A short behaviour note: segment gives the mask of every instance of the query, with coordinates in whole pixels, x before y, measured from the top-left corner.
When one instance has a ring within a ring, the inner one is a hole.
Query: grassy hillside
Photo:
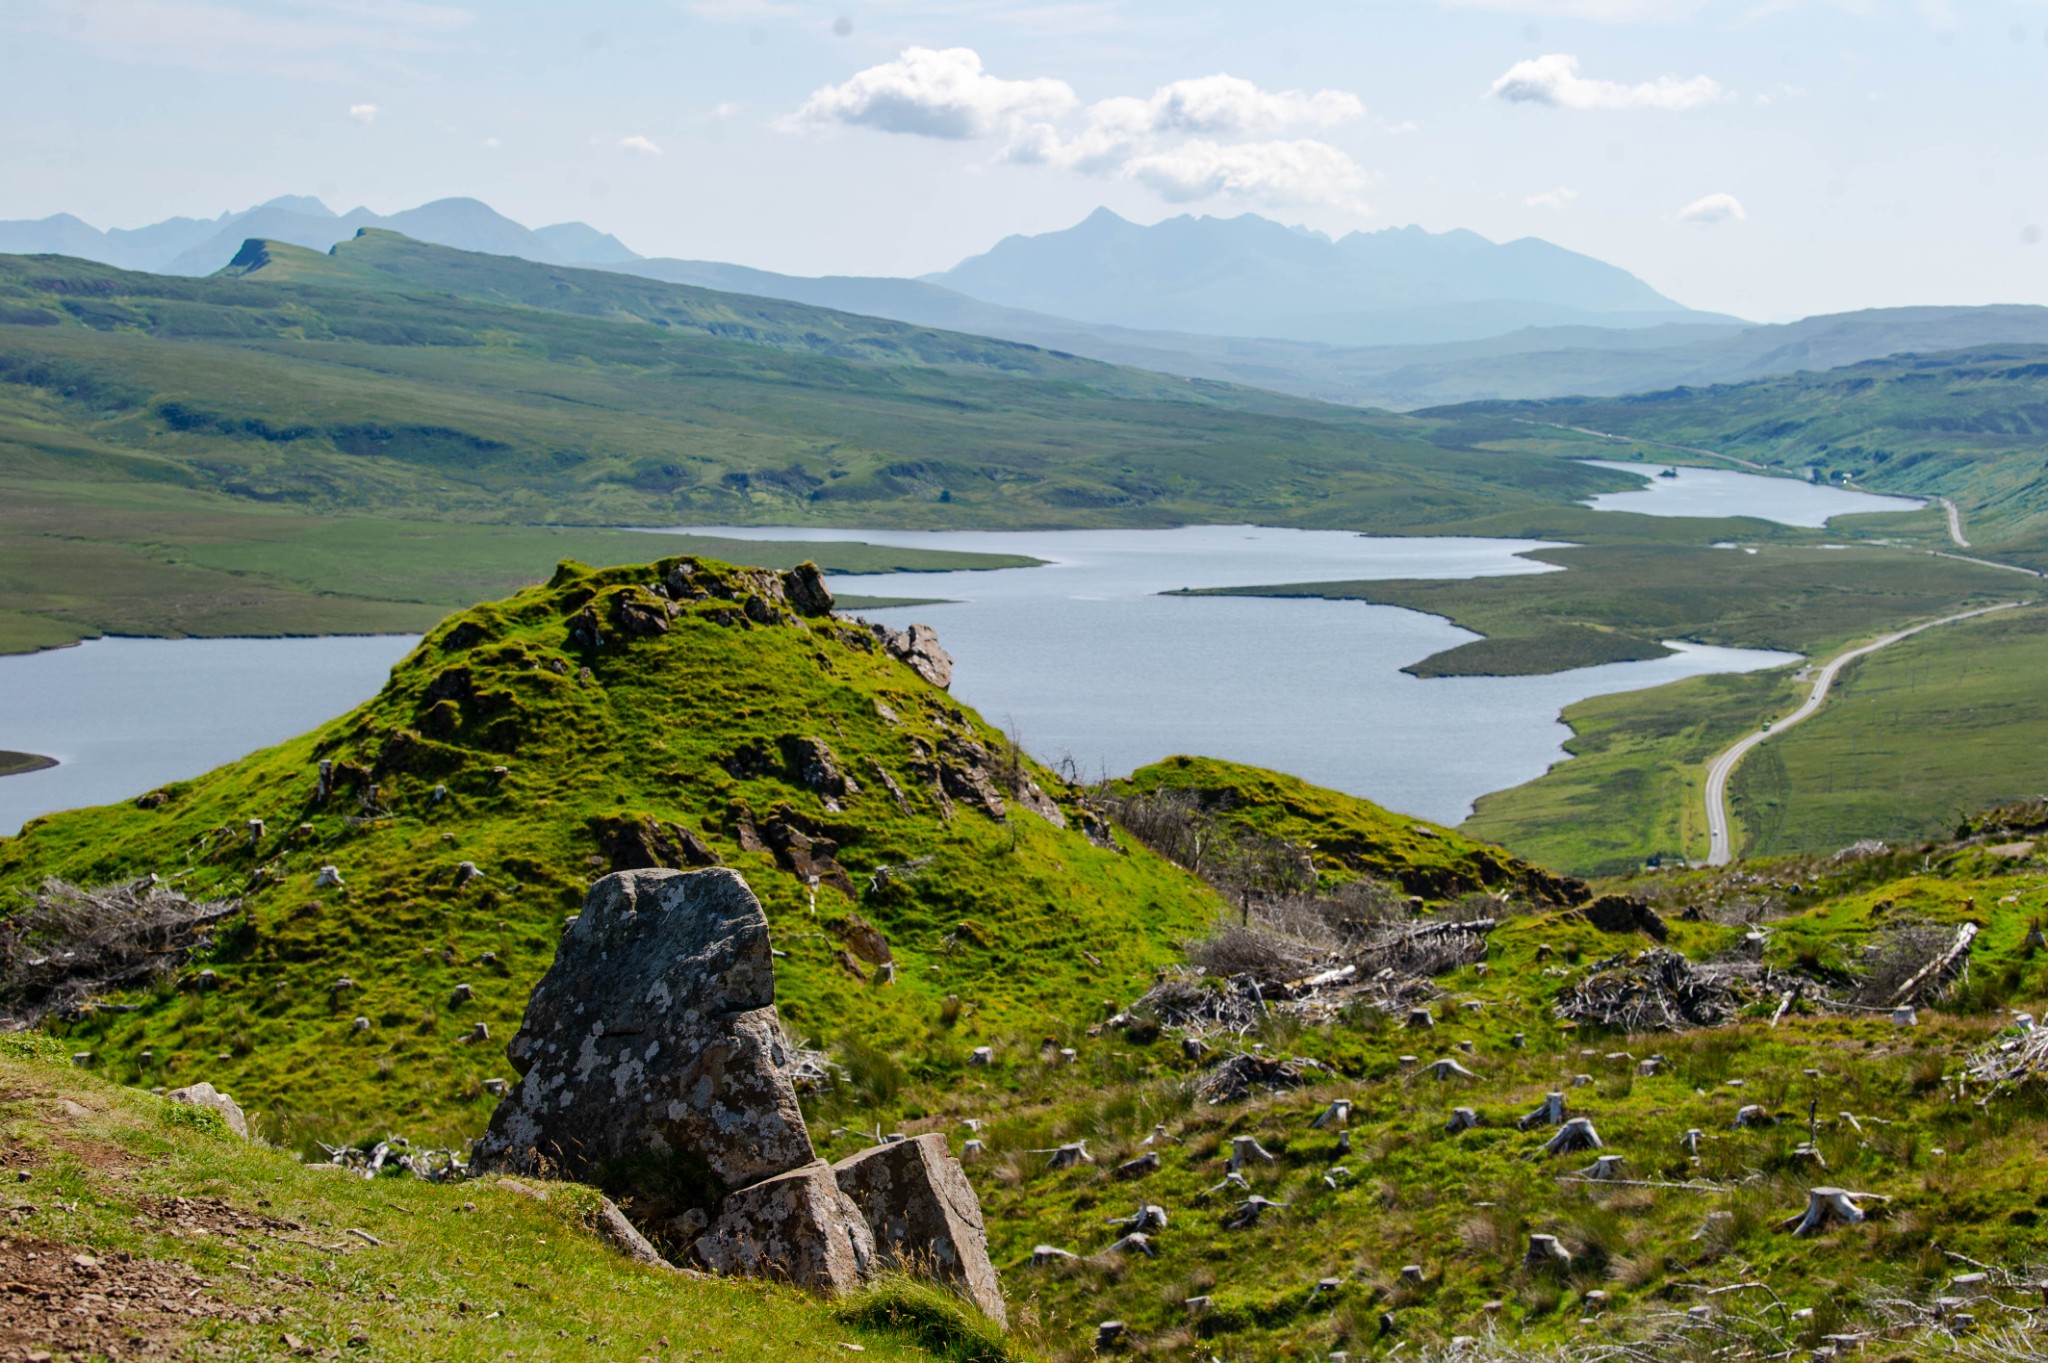
[[[431,633],[372,701],[309,735],[128,805],[49,816],[0,843],[0,888],[30,891],[47,875],[90,885],[158,873],[195,899],[244,896],[247,912],[215,952],[215,988],[198,992],[169,981],[126,1011],[91,1011],[66,1026],[70,1042],[110,1077],[156,1084],[203,1072],[246,1099],[274,1138],[300,1144],[388,1127],[439,1140],[476,1132],[492,1104],[480,1082],[505,1073],[500,1046],[589,882],[613,869],[656,861],[689,864],[689,837],[755,885],[785,951],[780,1008],[798,1035],[863,1054],[938,1039],[952,1055],[936,1072],[956,1073],[978,1038],[1083,1025],[1099,997],[1140,987],[1222,908],[1206,883],[1142,849],[1089,838],[1086,796],[1010,748],[1006,738],[882,650],[864,626],[783,611],[781,623],[756,624],[740,602],[780,590],[772,575],[698,561],[667,632],[637,638],[620,625],[683,560],[599,571],[565,564],[546,586],[456,616]],[[1434,829],[1437,872],[1445,894],[1513,878],[1516,864]],[[857,918],[878,926],[895,953],[895,983],[858,978],[840,956]],[[1422,845],[1410,822],[1381,812],[1378,838],[1393,850]],[[843,779],[802,779],[810,743],[823,744]],[[570,637],[584,609],[595,610],[602,647]],[[316,802],[317,763],[333,763],[335,794]],[[341,888],[316,885],[322,866],[339,868]],[[497,1042],[470,1043],[480,1022]],[[482,878],[456,884],[462,862]],[[475,1000],[450,1001],[465,982]]]
[[[634,1264],[601,1242],[591,1226],[598,1199],[587,1190],[559,1184],[541,1201],[496,1181],[454,1187],[388,1178],[369,1184],[230,1136],[217,1118],[78,1071],[55,1045],[20,1036],[0,1038],[0,1120],[11,1203],[0,1256],[10,1287],[0,1302],[0,1343],[15,1357],[276,1359],[295,1355],[410,1360],[682,1358],[721,1354],[743,1339],[747,1358],[817,1359],[821,1345],[884,1359],[993,1363],[1030,1358],[1028,1347],[1003,1341],[931,1290],[896,1282],[830,1306],[788,1289],[687,1277]]]
[[[278,248],[241,277],[178,281],[57,258],[10,258],[0,266],[0,289],[10,306],[3,365],[13,399],[52,421],[150,451],[164,480],[328,510],[434,509],[468,518],[628,523],[686,519],[967,525],[1169,523],[1205,511],[1415,524],[1437,501],[1472,507],[1495,495],[1537,500],[1596,485],[1597,475],[1433,448],[1393,418],[1216,385],[1196,384],[1009,345],[781,303],[464,253],[371,233],[324,257]]]
[[[193,1324],[253,1356],[265,1331],[324,1341],[359,1332],[396,1358],[536,1350],[538,1324],[573,1317],[588,1347],[688,1349],[709,1321],[776,1341],[924,1310],[823,1314],[772,1293],[693,1284],[653,1315],[622,1309],[644,1281],[577,1237],[578,1193],[535,1208],[492,1189],[353,1183],[175,1135],[135,1088],[207,1078],[239,1096],[271,1140],[464,1139],[483,1127],[503,1045],[585,884],[615,866],[716,857],[744,872],[770,913],[783,1016],[838,1072],[804,1102],[823,1154],[851,1154],[877,1129],[978,1134],[986,1153],[971,1165],[1020,1338],[1062,1360],[1089,1357],[1100,1320],[1123,1320],[1131,1354],[1242,1359],[1416,1350],[1498,1331],[1497,1349],[1620,1345],[1668,1358],[1707,1342],[1683,1310],[1705,1303],[1725,1358],[1813,1349],[1826,1333],[1872,1331],[1919,1358],[1943,1348],[1934,1298],[1966,1295],[1987,1329],[2012,1323],[2003,1277],[2048,1252],[2037,1217],[2048,1100],[2034,1087],[1998,1093],[1953,1078],[2018,1008],[2048,997],[2048,960],[2027,934],[2048,903],[2038,806],[1888,856],[1650,877],[1631,887],[1656,909],[1586,903],[1587,890],[1469,839],[1270,772],[1195,758],[1171,759],[1102,790],[1067,788],[847,622],[794,611],[760,571],[676,561],[603,571],[565,564],[551,582],[436,628],[373,701],[316,733],[125,806],[53,816],[0,843],[0,890],[32,890],[48,874],[94,885],[155,872],[192,898],[242,901],[181,969],[45,1019],[90,1079],[4,1060],[17,1137],[58,1192],[32,1201],[33,1232],[55,1243],[194,1262],[240,1319]],[[1653,948],[1680,952],[1709,1009],[1658,1033],[1575,1010],[1616,982]],[[247,1233],[214,1246],[172,1240],[155,1197],[173,1193],[299,1224],[326,1259]],[[1554,1090],[1627,1162],[1620,1184],[1578,1182],[1592,1153],[1544,1155],[1552,1128],[1515,1123]],[[1934,978],[1915,1029],[1894,1028],[1882,1001],[1966,919],[1983,925],[1965,976]],[[498,1299],[531,1279],[527,1253],[451,1276],[471,1232],[550,1246],[549,1286],[515,1310]],[[1822,1182],[1859,1190],[1870,1221],[1807,1239],[1775,1229]],[[1143,1252],[1107,1253],[1117,1219],[1150,1202],[1169,1215]],[[894,956],[893,983],[844,951],[860,920],[879,928]],[[1522,1265],[1528,1234],[1555,1234],[1574,1258],[1557,1274]],[[268,1297],[272,1258],[299,1254],[297,1301]],[[1223,1164],[1238,1135],[1264,1147],[1232,1189]],[[1349,1151],[1310,1117],[1345,1098]],[[1054,1173],[1047,1152],[1078,1140],[1092,1160]],[[1957,1254],[1994,1267],[1986,1284],[1959,1285]],[[1281,1205],[1234,1227],[1247,1191]],[[1432,1080],[1422,1067],[1444,1056],[1473,1073]],[[885,1329],[853,1341],[914,1356]],[[1151,1151],[1159,1167],[1126,1178],[1116,1166]],[[319,759],[334,763],[327,800],[313,798]],[[385,1244],[336,1251],[356,1226]],[[1035,1265],[1042,1243],[1080,1257]],[[1479,1125],[1446,1130],[1456,1106]]]
[[[2048,563],[2048,347],[2004,346],[1875,360],[1821,372],[1802,372],[1743,383],[1645,393],[1622,398],[1553,400],[1444,409],[1431,415],[1459,423],[1467,436],[1479,436],[1479,424],[1492,419],[1497,437],[1514,438],[1513,420],[1548,422],[1715,450],[1768,466],[1802,473],[1809,468],[1877,492],[1950,497],[1961,507],[1972,543],[2039,570]]]

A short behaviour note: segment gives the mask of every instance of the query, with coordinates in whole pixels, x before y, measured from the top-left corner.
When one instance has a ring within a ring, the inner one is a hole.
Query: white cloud
[[[483,139],[481,145],[488,150],[496,150],[502,148],[502,143],[500,139],[494,136],[490,136]]]
[[[1709,225],[1732,221],[1737,222],[1746,221],[1746,212],[1740,201],[1733,195],[1726,193],[1714,193],[1703,197],[1684,207],[1678,215],[1680,221]]]
[[[1241,78],[1221,73],[1177,81],[1161,86],[1141,107],[1149,131],[1206,134],[1242,133],[1294,126],[1328,127],[1364,116],[1365,106],[1356,96],[1335,90],[1321,90],[1309,95],[1296,91],[1271,92]]]
[[[742,106],[738,102],[727,100],[716,102],[709,111],[707,117],[714,122],[721,122],[732,118],[741,112]]]
[[[1730,98],[1728,92],[1709,76],[1701,75],[1683,80],[1669,74],[1652,81],[1632,85],[1618,82],[1592,79],[1578,75],[1578,57],[1565,54],[1549,54],[1517,63],[1491,85],[1490,96],[1512,103],[1532,103],[1579,111],[1649,109],[1684,111]]]
[[[1221,196],[1286,204],[1320,204],[1338,206],[1364,213],[1372,210],[1357,197],[1373,178],[1346,153],[1326,143],[1309,139],[1224,145],[1207,139],[1194,139],[1173,148],[1133,157],[1120,168],[1119,177],[1141,183],[1171,202],[1186,202]]]
[[[1526,197],[1524,201],[1527,206],[1555,210],[1561,210],[1569,203],[1579,197],[1576,190],[1561,186],[1554,189],[1542,192]]]
[[[621,149],[638,154],[660,155],[662,151],[661,147],[648,137],[638,134],[625,136],[619,139],[618,145]]]
[[[373,103],[359,103],[350,106],[348,110],[348,117],[357,122],[366,126],[373,123],[379,112],[379,106]]]
[[[842,84],[826,86],[813,93],[794,116],[795,122],[815,126],[839,124],[953,140],[989,137],[1020,121],[1058,117],[1078,103],[1072,88],[1058,79],[1005,80],[986,73],[976,52],[965,47],[942,50],[912,47],[890,62],[862,70]]]
[[[1373,177],[1346,152],[1317,139],[1230,141],[1295,128],[1322,129],[1365,118],[1367,110],[1357,96],[1337,90],[1273,91],[1223,72],[1159,85],[1149,96],[1117,96],[1097,101],[1080,113],[1072,88],[1058,79],[1006,80],[988,74],[974,51],[911,48],[895,60],[815,92],[782,127],[850,125],[952,140],[1001,139],[1000,163],[1058,168],[1083,175],[1139,183],[1175,203],[1222,196],[1289,204],[1327,204],[1370,213],[1357,196]]]

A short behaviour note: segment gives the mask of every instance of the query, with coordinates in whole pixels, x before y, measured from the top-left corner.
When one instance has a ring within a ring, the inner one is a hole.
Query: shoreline
[[[4,750],[0,750],[0,778],[56,768],[60,764],[56,759],[38,754]]]

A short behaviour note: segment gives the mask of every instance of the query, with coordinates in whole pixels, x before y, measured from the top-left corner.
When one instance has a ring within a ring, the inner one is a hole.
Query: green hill
[[[2038,803],[1972,821],[1950,841],[1610,884],[1607,897],[1456,834],[1267,771],[1175,758],[1105,788],[1067,786],[900,658],[910,643],[819,612],[810,577],[678,559],[600,571],[565,563],[547,585],[460,614],[430,633],[373,701],[305,737],[125,805],[43,818],[0,846],[7,1006],[36,1014],[83,1077],[8,1052],[5,1120],[48,1186],[26,1224],[51,1244],[194,1263],[238,1315],[195,1326],[254,1355],[283,1329],[320,1347],[359,1332],[390,1357],[482,1357],[510,1350],[697,1349],[709,1329],[759,1331],[767,1353],[808,1331],[851,1330],[885,1356],[956,1338],[957,1319],[901,1285],[829,1310],[750,1288],[687,1284],[643,1312],[649,1281],[579,1238],[580,1192],[531,1208],[492,1190],[344,1180],[190,1137],[133,1089],[206,1079],[238,1095],[263,1136],[295,1149],[393,1136],[453,1144],[481,1131],[526,996],[589,882],[617,867],[718,860],[743,872],[764,903],[778,950],[778,1007],[821,1068],[803,1103],[822,1155],[845,1156],[882,1131],[939,1131],[984,1142],[970,1163],[1017,1330],[1006,1347],[1083,1359],[1106,1318],[1136,1356],[1376,1356],[1497,1334],[1496,1358],[1542,1347],[1764,1358],[1853,1333],[1936,1357],[1962,1298],[1986,1332],[2019,1327],[2035,1304],[2048,1098],[2037,1082],[1968,1078],[1992,1042],[2030,1045],[2006,1012],[2048,998],[2048,957],[2032,927],[2048,909]],[[225,908],[185,960],[159,939],[160,976],[111,950],[52,878]],[[171,1235],[167,1195],[296,1223],[324,1259],[253,1234],[198,1243]],[[1853,1189],[1869,1219],[1808,1238],[1782,1229],[1816,1185]],[[1520,1124],[1552,1091],[1598,1128],[1600,1150],[1545,1154],[1553,1123]],[[1107,1249],[1145,1203],[1167,1211],[1146,1252]],[[1556,1236],[1570,1265],[1528,1267],[1528,1236]],[[529,1235],[554,1247],[538,1297],[523,1249]],[[1240,1136],[1259,1143],[1233,1187],[1225,1164]],[[354,1226],[396,1251],[382,1260],[344,1244]],[[1048,1152],[1079,1141],[1090,1159],[1055,1172]],[[1597,1153],[1622,1156],[1620,1180],[1592,1178]],[[1342,1123],[1310,1124],[1339,1098],[1352,1105]],[[544,1344],[552,1318],[585,1343]]]

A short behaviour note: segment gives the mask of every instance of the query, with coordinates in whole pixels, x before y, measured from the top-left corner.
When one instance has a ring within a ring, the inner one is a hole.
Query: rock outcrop
[[[772,958],[765,915],[743,880],[732,871],[642,870],[609,875],[593,886],[529,1003],[522,1025],[506,1051],[521,1080],[498,1108],[475,1154],[481,1167],[519,1173],[549,1173],[590,1181],[615,1193],[630,1193],[641,1224],[658,1229],[693,1209],[704,1211],[726,1192],[805,1166],[815,1159],[788,1071],[790,1058],[775,1009]]]
[[[507,1056],[522,1077],[500,1103],[473,1157],[478,1170],[571,1177],[596,1184],[623,1201],[659,1246],[687,1252],[715,1272],[772,1278],[816,1291],[839,1292],[855,1287],[886,1261],[948,1282],[997,1322],[1006,1317],[977,1199],[941,1135],[891,1142],[829,1166],[816,1158],[796,1102],[790,1057],[774,1005],[773,959],[765,914],[744,881],[731,870],[628,870],[598,880],[563,936],[555,961],[534,991]],[[837,924],[843,937],[886,966],[890,950],[878,928],[851,914]],[[659,1255],[614,1208],[605,1227],[629,1254],[657,1263]]]
[[[949,688],[953,667],[953,659],[939,644],[936,631],[928,625],[912,624],[904,631],[892,631],[881,625],[871,626],[885,650],[909,666],[930,684],[941,689]]]
[[[952,1285],[993,1321],[1006,1325],[1006,1311],[997,1276],[988,1256],[984,1224],[978,1200],[958,1161],[951,1155],[943,1135],[933,1133],[877,1146],[840,1161],[832,1168],[839,1188],[867,1220],[880,1261],[931,1274]]]

